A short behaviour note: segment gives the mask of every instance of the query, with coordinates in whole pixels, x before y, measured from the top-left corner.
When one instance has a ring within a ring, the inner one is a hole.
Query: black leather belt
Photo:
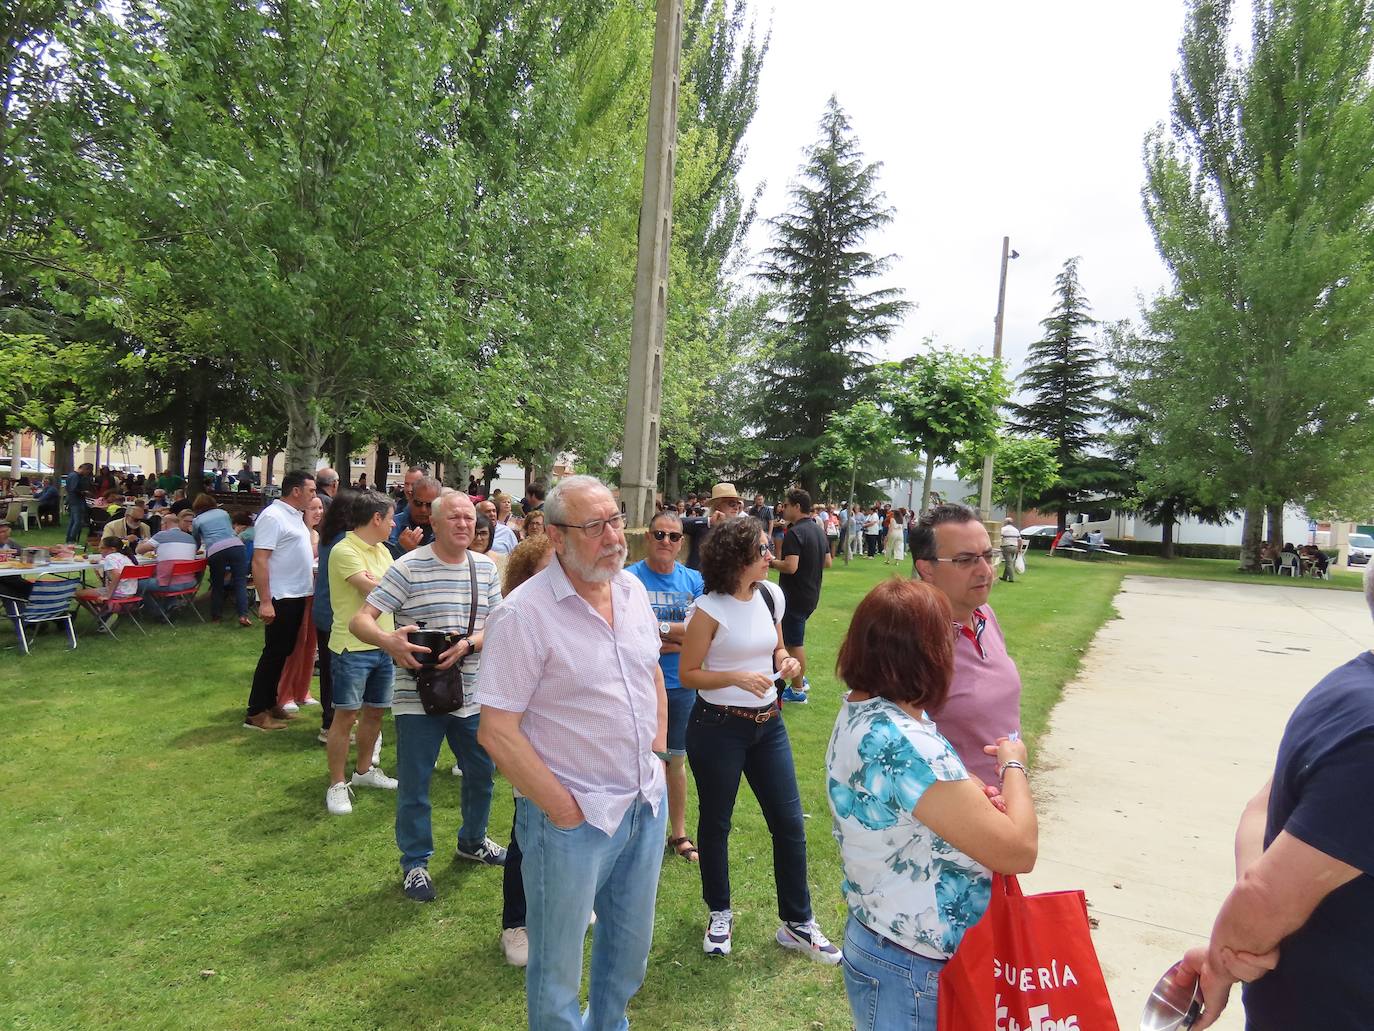
[[[701,703],[708,708],[725,713],[731,716],[749,721],[758,724],[766,723],[781,711],[776,704],[758,708],[752,708],[726,705],[722,706],[707,702],[700,698]]]

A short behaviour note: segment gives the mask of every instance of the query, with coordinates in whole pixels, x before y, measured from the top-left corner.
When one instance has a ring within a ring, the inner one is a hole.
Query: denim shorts
[[[331,653],[330,664],[334,709],[357,710],[364,706],[378,708],[388,708],[392,705],[394,669],[390,655],[379,649],[348,652]]]
[[[804,645],[806,624],[811,612],[795,613],[789,609],[785,611],[780,622],[783,642],[786,647],[799,647]]]
[[[667,751],[672,755],[686,755],[686,732],[690,717],[697,698],[697,691],[682,688],[667,690],[668,710]]]

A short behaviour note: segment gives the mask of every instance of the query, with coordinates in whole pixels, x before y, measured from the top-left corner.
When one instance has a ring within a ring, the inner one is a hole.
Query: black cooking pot
[[[408,633],[408,641],[412,644],[425,647],[431,650],[427,653],[413,653],[416,660],[423,666],[435,666],[439,661],[441,655],[451,644],[452,635],[445,632],[424,629],[425,623],[416,622],[419,629]]]

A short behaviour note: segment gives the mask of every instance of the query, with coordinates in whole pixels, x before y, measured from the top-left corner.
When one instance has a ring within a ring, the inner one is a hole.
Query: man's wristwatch
[[[658,626],[660,636],[665,639],[669,637],[671,633],[671,624],[666,621],[661,621]]]

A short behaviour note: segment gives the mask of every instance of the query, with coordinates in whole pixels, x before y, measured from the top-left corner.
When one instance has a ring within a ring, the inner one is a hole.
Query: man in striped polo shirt
[[[470,549],[477,514],[469,497],[447,489],[433,503],[431,518],[435,540],[404,554],[388,570],[348,627],[355,637],[389,652],[398,668],[392,710],[396,727],[398,793],[395,836],[401,853],[404,893],[413,900],[427,903],[436,897],[427,866],[433,851],[429,789],[431,775],[443,741],[447,739],[463,772],[461,795],[462,823],[458,831],[456,857],[498,867],[505,862],[505,849],[486,836],[493,792],[493,762],[477,740],[480,707],[473,701],[486,618],[501,601],[500,578],[494,561]],[[408,634],[422,622],[427,630],[466,635],[475,605],[472,637],[463,637],[440,654],[437,669],[446,670],[460,664],[464,703],[453,713],[427,715],[417,693],[414,671],[421,665],[415,656],[427,650],[408,641]],[[378,626],[378,616],[390,613],[398,629],[388,632]],[[476,591],[472,585],[472,572],[476,572]]]

